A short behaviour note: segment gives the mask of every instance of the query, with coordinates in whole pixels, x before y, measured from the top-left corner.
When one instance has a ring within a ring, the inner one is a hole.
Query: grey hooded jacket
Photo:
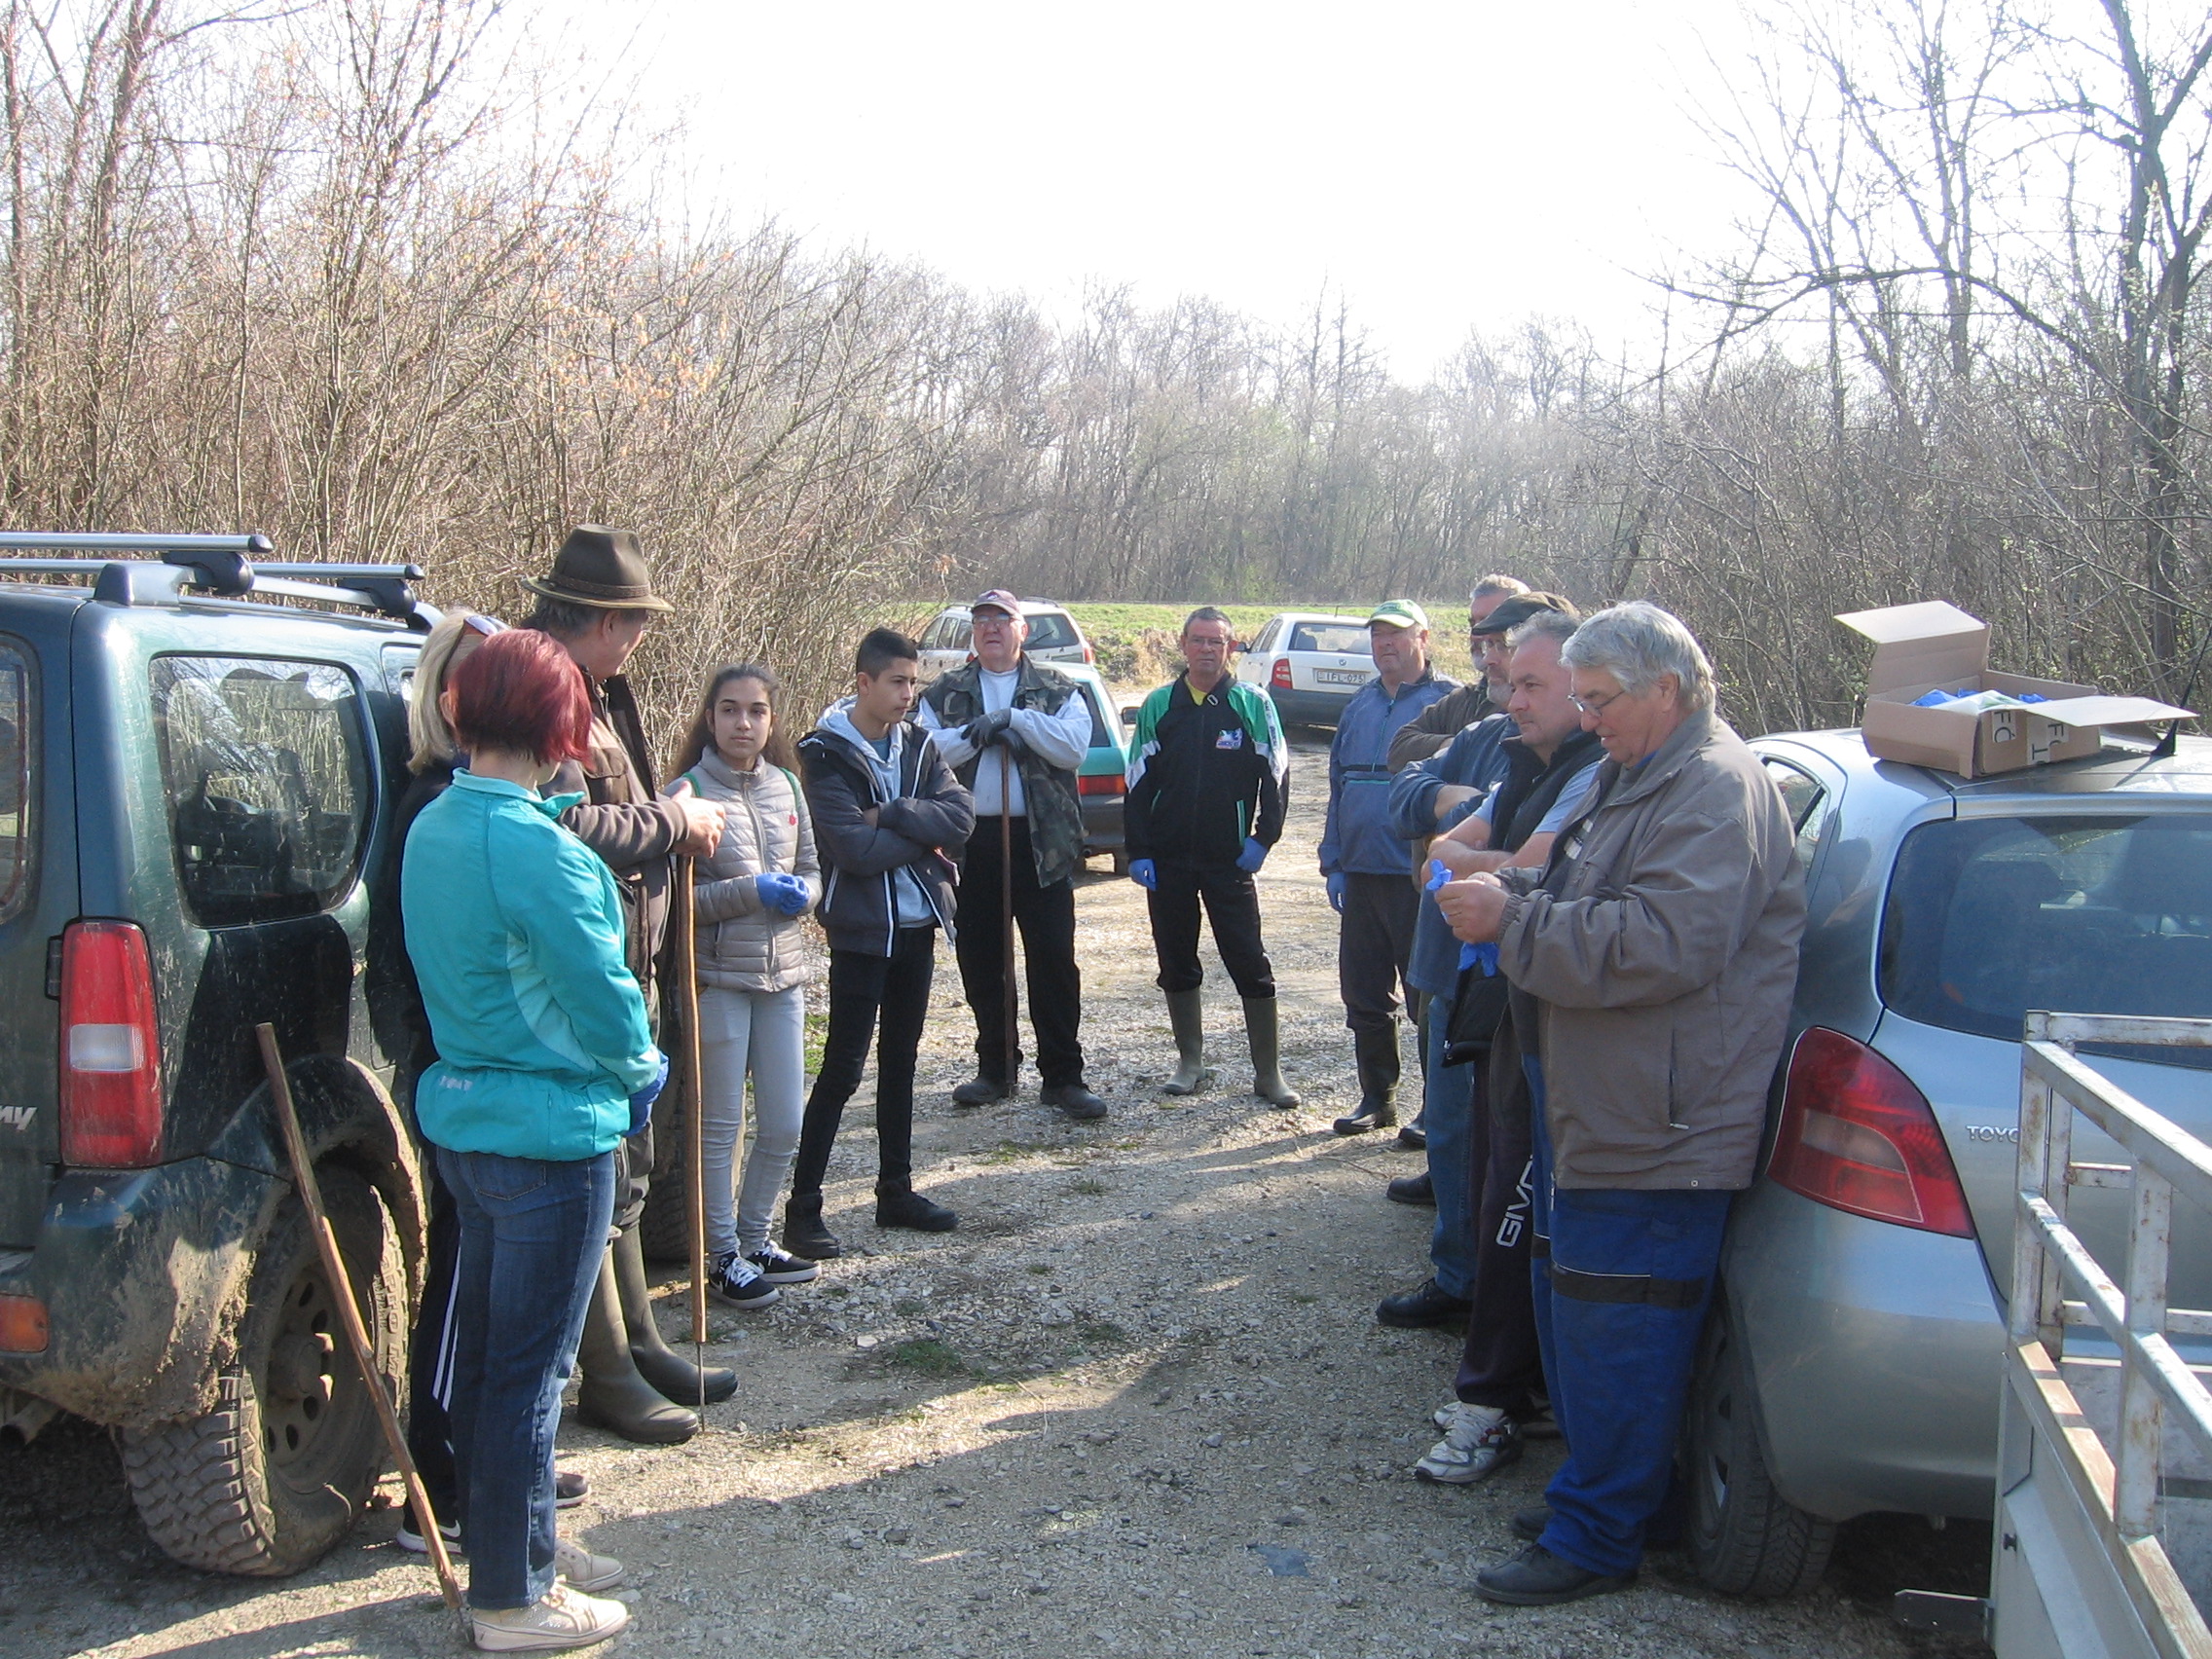
[[[810,907],[821,899],[822,885],[809,809],[793,775],[764,761],[750,772],[735,771],[710,748],[682,777],[702,798],[726,805],[723,836],[714,856],[701,864],[696,876],[697,972],[701,985],[756,993],[779,992],[805,981],[807,975],[801,947],[801,916],[791,916],[762,906],[754,876],[776,871],[796,875],[807,884]]]

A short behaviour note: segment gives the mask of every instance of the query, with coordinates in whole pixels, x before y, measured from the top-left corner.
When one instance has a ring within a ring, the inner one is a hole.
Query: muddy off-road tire
[[[1820,1583],[1835,1540],[1836,1526],[1792,1505],[1776,1491],[1766,1464],[1756,1399],[1747,1356],[1734,1338],[1725,1309],[1717,1298],[1703,1334],[1682,1434],[1688,1551],[1700,1578],[1717,1592],[1755,1600],[1807,1594]]]
[[[303,1207],[288,1198],[257,1257],[240,1336],[239,1363],[218,1375],[218,1406],[204,1416],[129,1437],[123,1452],[127,1478],[147,1531],[171,1557],[196,1568],[243,1575],[283,1576],[312,1566],[350,1531],[385,1465],[387,1454],[371,1396],[351,1357]],[[403,1383],[407,1319],[404,1272],[395,1226],[374,1188],[348,1170],[319,1171],[323,1196],[381,1371],[397,1398]]]

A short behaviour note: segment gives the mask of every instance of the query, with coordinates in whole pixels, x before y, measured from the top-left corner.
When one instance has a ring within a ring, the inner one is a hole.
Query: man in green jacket
[[[1203,1086],[1202,969],[1197,949],[1201,902],[1218,948],[1242,1000],[1258,1095],[1286,1109],[1302,1102],[1281,1077],[1275,986],[1261,934],[1255,874],[1281,833],[1288,802],[1287,750],[1273,705],[1265,693],[1234,682],[1228,670],[1235,645],[1232,623],[1221,609],[1205,606],[1187,618],[1180,641],[1186,672],[1149,695],[1140,710],[1127,778],[1124,825],[1131,877],[1147,890],[1151,924],[1180,1062],[1162,1092],[1188,1095]]]

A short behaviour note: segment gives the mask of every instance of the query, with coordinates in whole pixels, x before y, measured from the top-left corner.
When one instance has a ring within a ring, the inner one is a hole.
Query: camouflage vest
[[[1084,830],[1074,772],[1053,768],[1024,746],[1014,762],[1023,789],[1032,854],[1040,886],[1068,880],[1081,866]],[[942,726],[949,728],[965,725],[984,713],[980,692],[980,664],[973,660],[937,679],[922,695]],[[1075,681],[1023,655],[1011,706],[1051,714],[1064,706],[1067,697],[1083,695]],[[960,782],[973,792],[981,756],[977,756],[955,770]],[[986,821],[977,820],[977,840],[994,833]]]

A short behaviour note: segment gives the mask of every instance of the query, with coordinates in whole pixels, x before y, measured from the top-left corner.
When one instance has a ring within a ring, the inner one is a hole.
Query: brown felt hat
[[[652,593],[650,572],[635,532],[588,525],[574,528],[556,554],[551,571],[544,577],[523,578],[524,588],[549,599],[604,609],[672,611],[675,607]]]

